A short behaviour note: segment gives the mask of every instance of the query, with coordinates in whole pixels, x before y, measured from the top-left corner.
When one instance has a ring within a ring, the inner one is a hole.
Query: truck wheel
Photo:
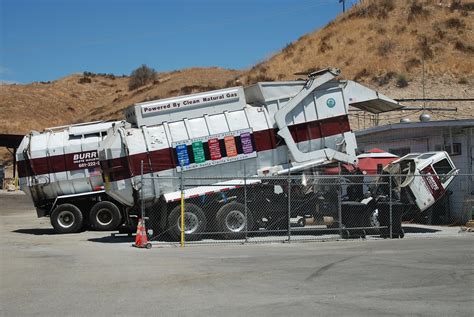
[[[92,208],[89,215],[89,221],[92,228],[99,231],[108,231],[117,229],[120,224],[121,224],[122,218],[119,208],[113,203],[109,201],[102,201],[95,204]]]
[[[375,209],[371,211],[369,217],[369,223],[370,227],[380,227],[379,213],[378,209]]]
[[[253,218],[249,210],[247,208],[247,219],[245,216],[245,207],[243,204],[236,202],[233,202],[226,204],[219,209],[216,215],[216,220],[219,230],[222,234],[223,238],[228,239],[241,239],[245,237],[245,231],[247,227],[247,231],[252,230],[254,226],[253,222]]]
[[[58,233],[73,233],[77,232],[82,228],[83,222],[83,217],[82,213],[79,208],[74,205],[65,203],[60,205],[55,208],[50,217],[51,223],[54,229]]]
[[[184,220],[184,232],[186,241],[191,241],[200,240],[202,237],[202,233],[206,231],[207,221],[205,215],[201,208],[195,205],[190,203],[185,203]],[[181,234],[181,206],[177,205],[171,212],[168,217],[169,231],[172,238],[179,241]]]

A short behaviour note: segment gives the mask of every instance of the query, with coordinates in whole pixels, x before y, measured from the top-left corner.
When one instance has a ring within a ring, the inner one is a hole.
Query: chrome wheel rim
[[[75,217],[73,213],[71,211],[65,210],[59,213],[57,218],[58,220],[58,224],[63,228],[69,228],[73,226],[75,221]]]
[[[112,214],[109,209],[103,208],[98,211],[96,215],[96,222],[103,226],[109,225],[113,220],[113,218]]]
[[[378,209],[376,209],[371,213],[370,218],[370,225],[373,227],[378,227],[380,226],[380,222],[378,218]]]
[[[198,230],[199,226],[199,219],[197,215],[193,213],[185,212],[184,217],[184,233],[187,234],[195,233]],[[181,217],[179,217],[178,220],[178,227],[181,232]]]
[[[238,232],[242,231],[245,227],[246,223],[245,215],[240,211],[238,210],[234,210],[230,212],[226,216],[225,220],[225,224],[227,229],[233,232]]]

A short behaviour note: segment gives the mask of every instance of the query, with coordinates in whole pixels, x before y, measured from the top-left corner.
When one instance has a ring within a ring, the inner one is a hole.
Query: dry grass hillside
[[[321,29],[305,35],[287,46],[267,60],[243,71],[214,68],[194,68],[165,73],[158,73],[155,80],[139,88],[129,90],[129,77],[116,77],[112,75],[86,73],[73,75],[47,83],[34,83],[26,85],[0,85],[0,107],[3,115],[0,119],[0,133],[25,133],[33,129],[40,130],[51,126],[102,119],[119,119],[123,109],[134,103],[236,85],[245,85],[258,81],[294,79],[305,76],[293,74],[297,72],[307,72],[328,67],[339,67],[342,71],[342,78],[351,79],[364,83],[393,98],[411,98],[423,96],[422,82],[423,64],[425,71],[425,96],[433,98],[454,97],[473,98],[474,70],[474,2],[466,0],[362,0],[358,4]],[[373,125],[378,119],[378,123],[397,122],[402,117],[410,117],[415,121],[420,112],[382,114],[378,118],[352,113],[352,128],[359,129]],[[432,103],[425,106],[446,107],[457,107],[459,112],[432,112],[433,119],[473,117],[474,102],[459,103]],[[417,102],[406,105],[421,105]]]
[[[81,74],[74,74],[52,82],[37,82],[26,85],[0,85],[0,106],[3,112],[9,115],[0,117],[0,133],[15,133],[24,134],[31,130],[42,130],[46,127],[93,120],[120,118],[122,109],[133,103],[200,91],[211,90],[221,87],[241,74],[239,71],[216,68],[192,68],[168,73],[159,73],[155,81],[139,88],[130,91],[128,85],[130,77],[119,77],[109,74],[95,74],[88,72]]]
[[[241,77],[240,81],[246,84],[258,81],[295,79],[302,76],[296,72],[309,72],[331,66],[341,68],[343,78],[356,80],[382,92],[393,98],[419,98],[423,96],[423,62],[425,71],[425,96],[432,98],[473,98],[474,70],[474,40],[473,25],[474,2],[455,0],[364,0],[321,29],[303,36],[267,60],[255,66]],[[426,103],[427,107],[442,107],[458,108],[458,112],[431,112],[433,119],[442,119],[468,117],[472,118],[474,111],[474,102],[443,103]],[[396,122],[402,117],[408,117],[415,121],[420,113],[416,112],[394,113],[379,116],[379,123]],[[373,124],[373,117],[366,116],[364,119],[354,120],[352,126],[357,129],[364,127],[362,120],[365,120],[365,127]],[[421,102],[405,104],[411,106],[419,106]]]
[[[171,72],[158,74],[157,79],[153,82],[131,91],[126,89],[116,94],[115,98],[110,102],[104,103],[95,107],[88,112],[84,114],[81,120],[99,120],[115,118],[122,119],[122,110],[132,104],[140,102],[159,99],[210,90],[218,89],[235,82],[235,79],[243,73],[241,71],[225,69],[215,67],[211,68],[194,68]]]

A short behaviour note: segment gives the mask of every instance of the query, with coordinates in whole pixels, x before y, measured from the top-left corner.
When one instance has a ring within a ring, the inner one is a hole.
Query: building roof
[[[394,130],[398,130],[410,128],[412,129],[423,128],[431,128],[454,127],[467,127],[474,128],[474,119],[459,119],[457,120],[442,120],[438,121],[418,122],[398,123],[379,126],[357,131],[355,131],[356,136],[362,136],[382,132]]]
[[[14,148],[18,148],[24,136],[23,135],[7,134],[0,134],[0,147]]]

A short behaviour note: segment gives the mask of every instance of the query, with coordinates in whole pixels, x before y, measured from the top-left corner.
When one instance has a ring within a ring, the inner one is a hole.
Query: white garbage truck
[[[38,217],[50,216],[52,227],[59,233],[70,233],[80,231],[86,223],[97,230],[115,230],[122,223],[124,212],[123,206],[106,195],[97,150],[108,129],[112,127],[113,122],[92,122],[83,124],[77,124],[46,129],[42,132],[33,131],[24,137],[17,151],[17,162],[20,188],[31,198],[36,208]]]
[[[183,174],[187,177],[229,178],[247,176],[260,176],[247,182],[260,186],[264,177],[308,172],[314,167],[333,162],[357,164],[355,137],[349,126],[348,113],[350,106],[375,113],[399,109],[402,105],[387,97],[352,81],[336,80],[339,70],[329,69],[310,74],[308,81],[262,82],[245,88],[237,87],[137,104],[126,109],[124,122],[90,122],[46,129],[42,132],[32,132],[25,136],[17,152],[20,188],[30,196],[40,217],[49,216],[56,233],[77,232],[87,225],[97,230],[113,230],[124,224],[133,227],[141,198],[161,208],[150,216],[159,218],[159,230],[171,229],[176,237],[177,205],[180,198],[179,181],[175,177]],[[187,204],[186,219],[197,219],[197,225],[185,231],[189,233],[205,231],[204,220],[217,218],[222,231],[237,235],[242,228],[242,197],[238,188],[242,180],[230,180],[216,184],[211,180],[199,179],[200,185],[185,191],[186,198],[208,196],[212,198],[224,192],[237,194],[232,204],[223,204],[218,213],[211,211],[201,200]],[[267,208],[256,208],[248,221],[257,226],[261,218],[272,219],[272,214],[262,210],[276,210],[278,205],[283,209],[284,190],[266,192],[267,187],[251,191],[268,204]],[[153,177],[153,181],[144,184],[142,193],[140,183],[142,163],[145,176]],[[225,221],[230,214],[241,225],[237,227]],[[304,196],[304,206],[319,203]],[[446,157],[450,165],[454,168],[447,154],[440,154],[435,159]],[[428,197],[417,200],[423,208]],[[443,181],[440,185],[445,189],[451,181]],[[418,197],[417,191],[410,197]],[[415,165],[424,160],[417,159]]]
[[[340,72],[335,68],[309,74],[308,80],[277,82],[260,82],[245,88],[237,87],[136,104],[125,110],[126,121],[114,124],[101,144],[99,154],[107,194],[137,214],[141,200],[152,206],[148,214],[157,231],[169,233],[176,240],[180,233],[180,200],[181,196],[179,175],[192,180],[195,186],[183,191],[186,201],[184,218],[186,239],[200,239],[210,223],[216,223],[215,230],[227,237],[240,237],[245,230],[256,229],[281,209],[288,208],[285,188],[278,185],[268,191],[269,176],[310,173],[315,167],[334,162],[357,164],[355,136],[349,125],[349,106],[376,113],[399,109],[403,106],[386,96],[352,81],[336,79]],[[303,194],[302,205],[308,208],[298,208],[303,215],[322,199],[313,190],[311,195]],[[353,208],[356,204],[365,213],[359,217],[368,220],[376,207],[369,204],[370,199],[363,202],[350,202],[345,205]],[[243,186],[243,176],[250,177],[245,183],[254,185],[245,211]],[[274,220],[275,228],[284,228],[289,222]],[[453,169],[451,161],[445,152],[438,155],[446,158]],[[222,199],[223,193],[233,199]],[[215,178],[228,179],[219,182]],[[142,183],[142,174],[147,180]],[[444,187],[450,183],[440,183]]]

